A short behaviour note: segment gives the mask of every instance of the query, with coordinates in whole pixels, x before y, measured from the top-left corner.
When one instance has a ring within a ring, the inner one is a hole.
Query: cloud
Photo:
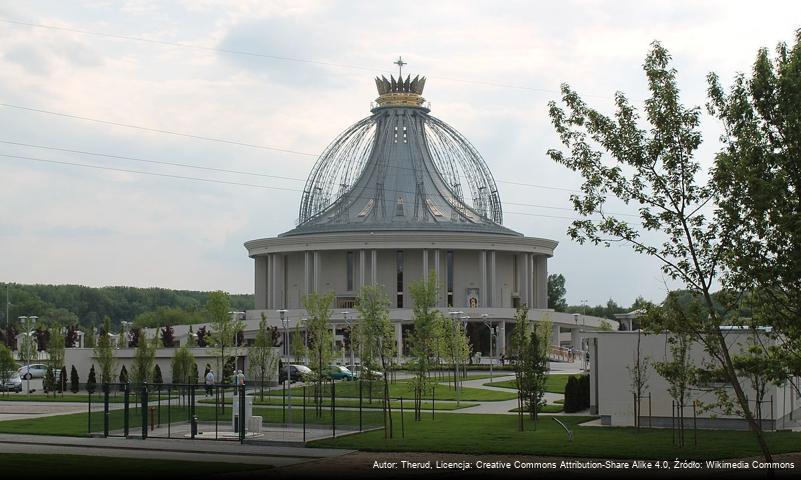
[[[367,114],[375,94],[372,76],[395,70],[391,62],[401,54],[410,63],[404,71],[428,75],[425,97],[432,102],[432,113],[457,128],[480,150],[498,180],[521,180],[530,183],[572,188],[580,183],[578,176],[546,158],[545,150],[560,145],[547,116],[547,101],[558,97],[559,83],[570,82],[591,104],[608,113],[614,91],[623,90],[636,102],[648,95],[641,65],[650,41],[660,38],[673,54],[685,103],[703,105],[706,73],[717,70],[725,80],[749,68],[758,48],[791,39],[801,13],[798,2],[778,2],[758,10],[747,2],[490,2],[362,2],[185,0],[171,3],[136,0],[123,5],[92,0],[75,5],[56,1],[0,6],[1,16],[64,27],[345,65],[327,66],[0,24],[0,87],[4,101],[127,124],[280,147],[317,154],[342,130]],[[301,193],[221,185],[0,158],[0,227],[0,272],[14,281],[149,285],[252,291],[252,264],[241,243],[278,234],[293,227]],[[305,179],[314,158],[0,108],[1,139]],[[610,296],[627,305],[639,294],[658,301],[665,293],[657,263],[623,248],[604,249],[574,244],[566,234],[567,220],[510,213],[573,216],[571,211],[507,205],[506,225],[526,234],[561,241],[548,270],[567,274],[569,302],[604,303]],[[0,152],[153,172],[302,189],[302,182],[203,171],[0,145]],[[498,183],[503,201],[569,208],[566,192]],[[705,117],[702,160],[712,161],[719,125]],[[532,89],[503,88],[498,85],[526,86]]]

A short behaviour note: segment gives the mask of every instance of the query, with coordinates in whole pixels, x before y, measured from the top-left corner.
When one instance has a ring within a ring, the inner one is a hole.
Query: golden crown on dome
[[[380,107],[391,106],[422,106],[426,100],[421,96],[427,79],[418,75],[413,78],[409,75],[403,80],[402,69],[406,64],[400,56],[395,63],[399,68],[399,74],[397,79],[391,75],[389,80],[384,76],[376,77],[375,80],[379,96],[376,101]]]

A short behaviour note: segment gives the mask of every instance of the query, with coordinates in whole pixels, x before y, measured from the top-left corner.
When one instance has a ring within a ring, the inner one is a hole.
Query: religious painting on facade
[[[468,288],[466,296],[466,303],[469,308],[478,308],[480,305],[480,290],[477,288]]]

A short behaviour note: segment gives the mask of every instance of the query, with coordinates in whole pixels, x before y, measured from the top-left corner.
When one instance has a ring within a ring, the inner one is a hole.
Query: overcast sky
[[[428,76],[425,94],[433,113],[463,133],[479,149],[498,181],[502,201],[554,207],[504,206],[505,225],[529,236],[551,238],[560,242],[548,270],[567,276],[568,302],[598,304],[610,298],[628,306],[638,294],[655,301],[664,297],[666,285],[657,263],[622,247],[577,246],[565,233],[571,213],[567,191],[509,184],[514,181],[570,189],[578,188],[581,179],[546,157],[547,148],[560,147],[546,113],[562,81],[571,84],[591,104],[607,112],[617,89],[639,102],[647,96],[641,65],[652,40],[660,40],[673,55],[685,104],[704,106],[706,73],[716,71],[727,84],[737,72],[748,71],[759,48],[790,40],[801,25],[801,2],[666,1],[452,2],[346,2],[211,0],[52,1],[0,2],[0,103],[247,144],[223,143],[0,106],[0,142],[11,142],[288,177],[284,179],[208,171],[0,143],[0,154],[275,187],[271,189],[185,180],[0,156],[0,282],[151,286],[252,293],[254,268],[242,244],[250,239],[274,236],[294,227],[303,181],[318,155],[339,132],[366,115],[376,95],[373,76],[393,72],[392,62],[400,55],[409,63],[405,71]],[[718,146],[719,125],[706,114],[702,123],[705,142],[698,156],[708,166]],[[141,41],[80,33],[75,30],[148,39]],[[630,214],[634,208],[619,204],[617,211]],[[222,50],[254,53],[259,55],[228,54]],[[199,48],[172,46],[163,42],[191,45]],[[43,28],[8,21],[59,27]],[[298,154],[258,147],[277,147]]]

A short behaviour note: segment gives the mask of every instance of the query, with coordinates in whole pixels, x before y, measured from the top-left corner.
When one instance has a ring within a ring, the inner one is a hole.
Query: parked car
[[[40,378],[44,378],[47,368],[46,364],[30,364],[19,368],[18,373],[22,379]]]
[[[362,378],[366,380],[380,380],[384,378],[384,374],[379,371],[369,369],[360,365],[356,365],[355,367],[348,365],[348,369],[350,369],[353,374],[353,378],[358,379]]]
[[[337,380],[353,380],[354,377],[352,372],[347,368],[343,366],[335,365],[330,365],[328,369],[324,374],[324,376],[330,379]]]
[[[18,393],[22,392],[22,380],[18,373],[14,372],[6,382],[0,384],[0,391],[4,391],[9,392],[13,391]]]
[[[296,365],[292,364],[294,365],[290,365],[290,383],[299,381],[303,381],[306,377],[312,374],[312,370],[303,365]],[[279,382],[282,383],[286,380],[287,371],[286,373],[286,366],[282,366],[279,371]]]

